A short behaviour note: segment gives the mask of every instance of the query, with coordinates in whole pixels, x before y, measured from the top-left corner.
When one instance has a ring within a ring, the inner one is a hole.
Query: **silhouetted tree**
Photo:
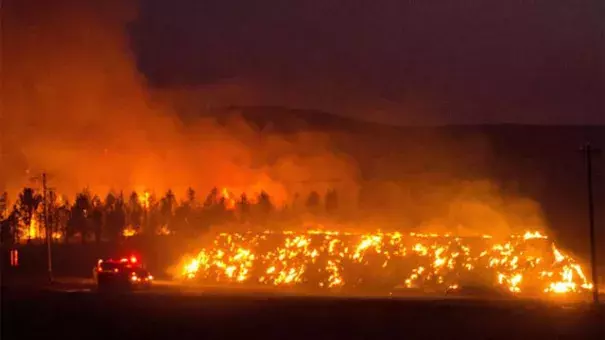
[[[250,202],[246,194],[244,193],[243,192],[238,201],[236,207],[241,222],[247,222],[249,221],[250,213]]]
[[[143,210],[140,204],[140,201],[137,193],[133,191],[129,198],[127,209],[127,224],[128,224],[138,229],[142,224]]]
[[[268,214],[272,211],[274,207],[272,203],[269,195],[264,191],[262,191],[259,195],[258,197],[257,204],[261,209],[261,211]]]
[[[189,187],[186,194],[187,198],[187,204],[189,204],[191,206],[195,206],[196,198],[196,193],[193,188]]]
[[[18,211],[14,208],[10,213],[5,212],[2,219],[0,221],[0,244],[5,244],[10,245],[14,244],[18,242],[17,236],[18,232],[18,222],[19,224]]]
[[[62,205],[57,212],[57,228],[62,234],[64,243],[68,243],[70,238],[70,237],[74,235],[69,233],[71,232],[70,228],[71,212],[72,206],[69,201],[65,196],[62,201]]]
[[[90,216],[90,221],[95,237],[95,242],[100,243],[102,238],[103,230],[103,204],[93,204],[92,210]]]
[[[327,213],[331,214],[337,211],[338,209],[338,196],[336,190],[330,190],[326,193],[325,200],[325,208]]]
[[[251,214],[254,222],[262,225],[268,222],[274,207],[271,201],[270,197],[266,192],[262,191],[258,196],[255,204],[254,205],[252,211],[254,212]]]
[[[8,196],[5,191],[0,197],[0,244],[12,243],[12,232],[10,226],[8,222],[8,218],[10,214],[8,212]]]
[[[28,229],[30,225],[34,214],[36,210],[42,199],[40,195],[35,193],[35,191],[31,188],[24,188],[24,190],[20,193],[19,197],[18,212],[19,216],[23,223]],[[28,242],[31,242],[31,235],[32,234],[28,233]],[[19,237],[19,235],[16,236]]]
[[[220,198],[221,198],[219,193],[218,188],[214,187],[207,196],[204,202],[204,207],[209,207],[213,205],[216,205],[220,203]]]
[[[143,207],[143,233],[153,234],[159,228],[161,221],[160,202],[154,193],[148,195],[147,200],[148,204],[147,208]]]
[[[105,202],[106,210],[106,231],[108,235],[111,240],[115,241],[119,239],[126,225],[126,219],[125,204],[124,199],[121,193],[116,199],[114,195]],[[114,202],[109,207],[108,202]]]
[[[114,209],[117,198],[116,197],[113,193],[109,192],[107,195],[104,202],[104,209],[109,211],[110,210]]]
[[[68,233],[70,237],[78,233],[80,234],[82,244],[85,244],[89,233],[89,215],[91,212],[91,203],[90,194],[86,191],[78,194],[75,200],[74,204],[71,209],[70,218],[68,225]]]
[[[60,233],[63,237],[64,242],[67,243],[68,239],[68,225],[71,215],[70,205],[67,199],[64,199],[62,204],[59,206],[57,206],[54,215],[54,227],[53,225],[55,231]]]
[[[315,191],[312,191],[309,195],[306,201],[305,205],[307,209],[307,211],[314,213],[318,213],[321,202],[320,194]]]
[[[226,216],[226,211],[223,198],[221,196],[217,188],[215,186],[210,192],[207,196],[204,202],[202,211],[201,211],[196,220],[196,227],[204,229],[211,225],[216,225],[221,224],[225,222]]]
[[[160,201],[160,216],[161,220],[160,222],[160,226],[165,225],[169,226],[172,220],[173,214],[177,205],[176,199],[172,191],[168,190],[164,197]]]
[[[7,192],[3,192],[0,196],[0,220],[3,220],[8,217],[9,213],[9,203],[8,194]]]

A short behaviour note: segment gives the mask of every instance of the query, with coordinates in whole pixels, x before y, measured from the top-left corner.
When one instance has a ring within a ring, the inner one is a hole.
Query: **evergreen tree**
[[[86,191],[82,191],[84,192],[78,194],[75,200],[74,204],[71,209],[70,218],[68,225],[68,233],[70,237],[78,233],[80,234],[82,244],[86,243],[86,240],[89,234],[89,215],[91,212],[91,201],[89,193]]]
[[[253,218],[254,222],[262,225],[266,225],[269,221],[271,217],[271,214],[274,209],[274,207],[271,201],[270,196],[265,192],[263,191],[258,195],[256,203],[254,207],[254,211]]]
[[[307,198],[305,206],[309,212],[316,214],[319,212],[321,201],[320,195],[316,191],[312,191]]]
[[[176,199],[172,191],[168,190],[166,194],[161,200],[160,205],[161,225],[169,226],[171,222],[175,209],[177,205]]]
[[[15,207],[10,213],[5,213],[4,218],[0,222],[0,244],[5,244],[10,245],[18,243],[18,222],[19,224],[18,212]]]
[[[193,207],[194,206],[196,205],[196,193],[193,188],[189,187],[186,194],[187,198],[187,204],[188,204]]]
[[[90,215],[90,224],[94,233],[95,237],[95,241],[97,244],[101,242],[103,233],[103,214],[104,206],[99,197],[95,195],[92,200],[92,204]]]
[[[32,218],[34,218],[34,213],[38,207],[42,200],[42,197],[38,194],[31,188],[24,188],[24,190],[20,193],[19,198],[19,205],[18,211],[19,217],[27,229],[31,224]],[[28,242],[31,242],[31,234],[27,232]],[[17,234],[17,239],[21,236]]]
[[[66,197],[64,198],[61,204],[56,207],[55,218],[55,230],[60,233],[63,237],[66,244],[68,241],[68,226],[71,215],[70,204]]]
[[[336,190],[330,190],[326,193],[325,200],[325,209],[328,214],[332,214],[336,212],[338,209],[338,196]]]
[[[109,211],[110,210],[114,209],[117,199],[115,195],[111,192],[107,194],[107,195],[104,202],[104,209]]]
[[[108,199],[105,203],[106,209],[105,214],[106,212],[106,230],[108,235],[111,240],[115,241],[119,240],[126,225],[126,215],[125,208],[126,210],[124,199],[121,193],[116,199],[115,196],[111,195],[113,197]]]
[[[211,207],[211,206],[219,204],[221,198],[219,193],[218,188],[214,187],[207,196],[204,202],[204,207]]]
[[[221,196],[217,188],[215,186],[210,192],[207,196],[203,206],[203,210],[195,223],[200,225],[200,228],[205,228],[211,225],[217,225],[221,224],[225,221],[226,213],[224,202],[221,200]]]
[[[240,222],[248,222],[250,217],[250,202],[246,194],[244,193],[243,192],[238,201],[236,206],[237,208],[236,209],[239,215]]]
[[[127,209],[127,224],[133,226],[131,227],[137,228],[141,227],[142,223],[143,213],[143,209],[141,206],[139,198],[137,193],[133,191],[129,198]]]
[[[8,194],[9,193],[5,192],[0,195],[0,220],[3,220],[8,217],[9,213],[9,205]]]

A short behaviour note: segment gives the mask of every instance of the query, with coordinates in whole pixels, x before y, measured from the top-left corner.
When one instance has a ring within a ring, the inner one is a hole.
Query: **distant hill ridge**
[[[605,122],[601,125],[548,125],[505,123],[483,124],[454,124],[432,125],[392,125],[355,119],[317,110],[307,109],[295,109],[277,106],[229,106],[219,111],[226,114],[239,114],[249,122],[261,128],[271,124],[276,132],[292,132],[296,130],[309,129],[331,131],[335,130],[384,131],[395,132],[405,130],[455,130],[466,132],[473,130],[488,132],[505,129],[538,130],[576,130],[599,131],[605,128]]]

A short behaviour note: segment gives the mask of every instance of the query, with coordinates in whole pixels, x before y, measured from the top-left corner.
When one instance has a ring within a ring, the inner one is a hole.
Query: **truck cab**
[[[136,257],[132,256],[128,258],[112,259],[99,259],[96,265],[93,269],[93,279],[99,291],[111,289],[118,290],[124,290],[129,291],[150,288],[154,277],[142,266]]]

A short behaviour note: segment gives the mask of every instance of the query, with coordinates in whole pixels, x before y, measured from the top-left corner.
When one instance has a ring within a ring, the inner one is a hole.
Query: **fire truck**
[[[150,289],[153,281],[153,277],[140,263],[137,257],[133,256],[116,259],[99,259],[96,265],[93,269],[93,279],[99,291],[114,290],[123,290],[128,291]]]

